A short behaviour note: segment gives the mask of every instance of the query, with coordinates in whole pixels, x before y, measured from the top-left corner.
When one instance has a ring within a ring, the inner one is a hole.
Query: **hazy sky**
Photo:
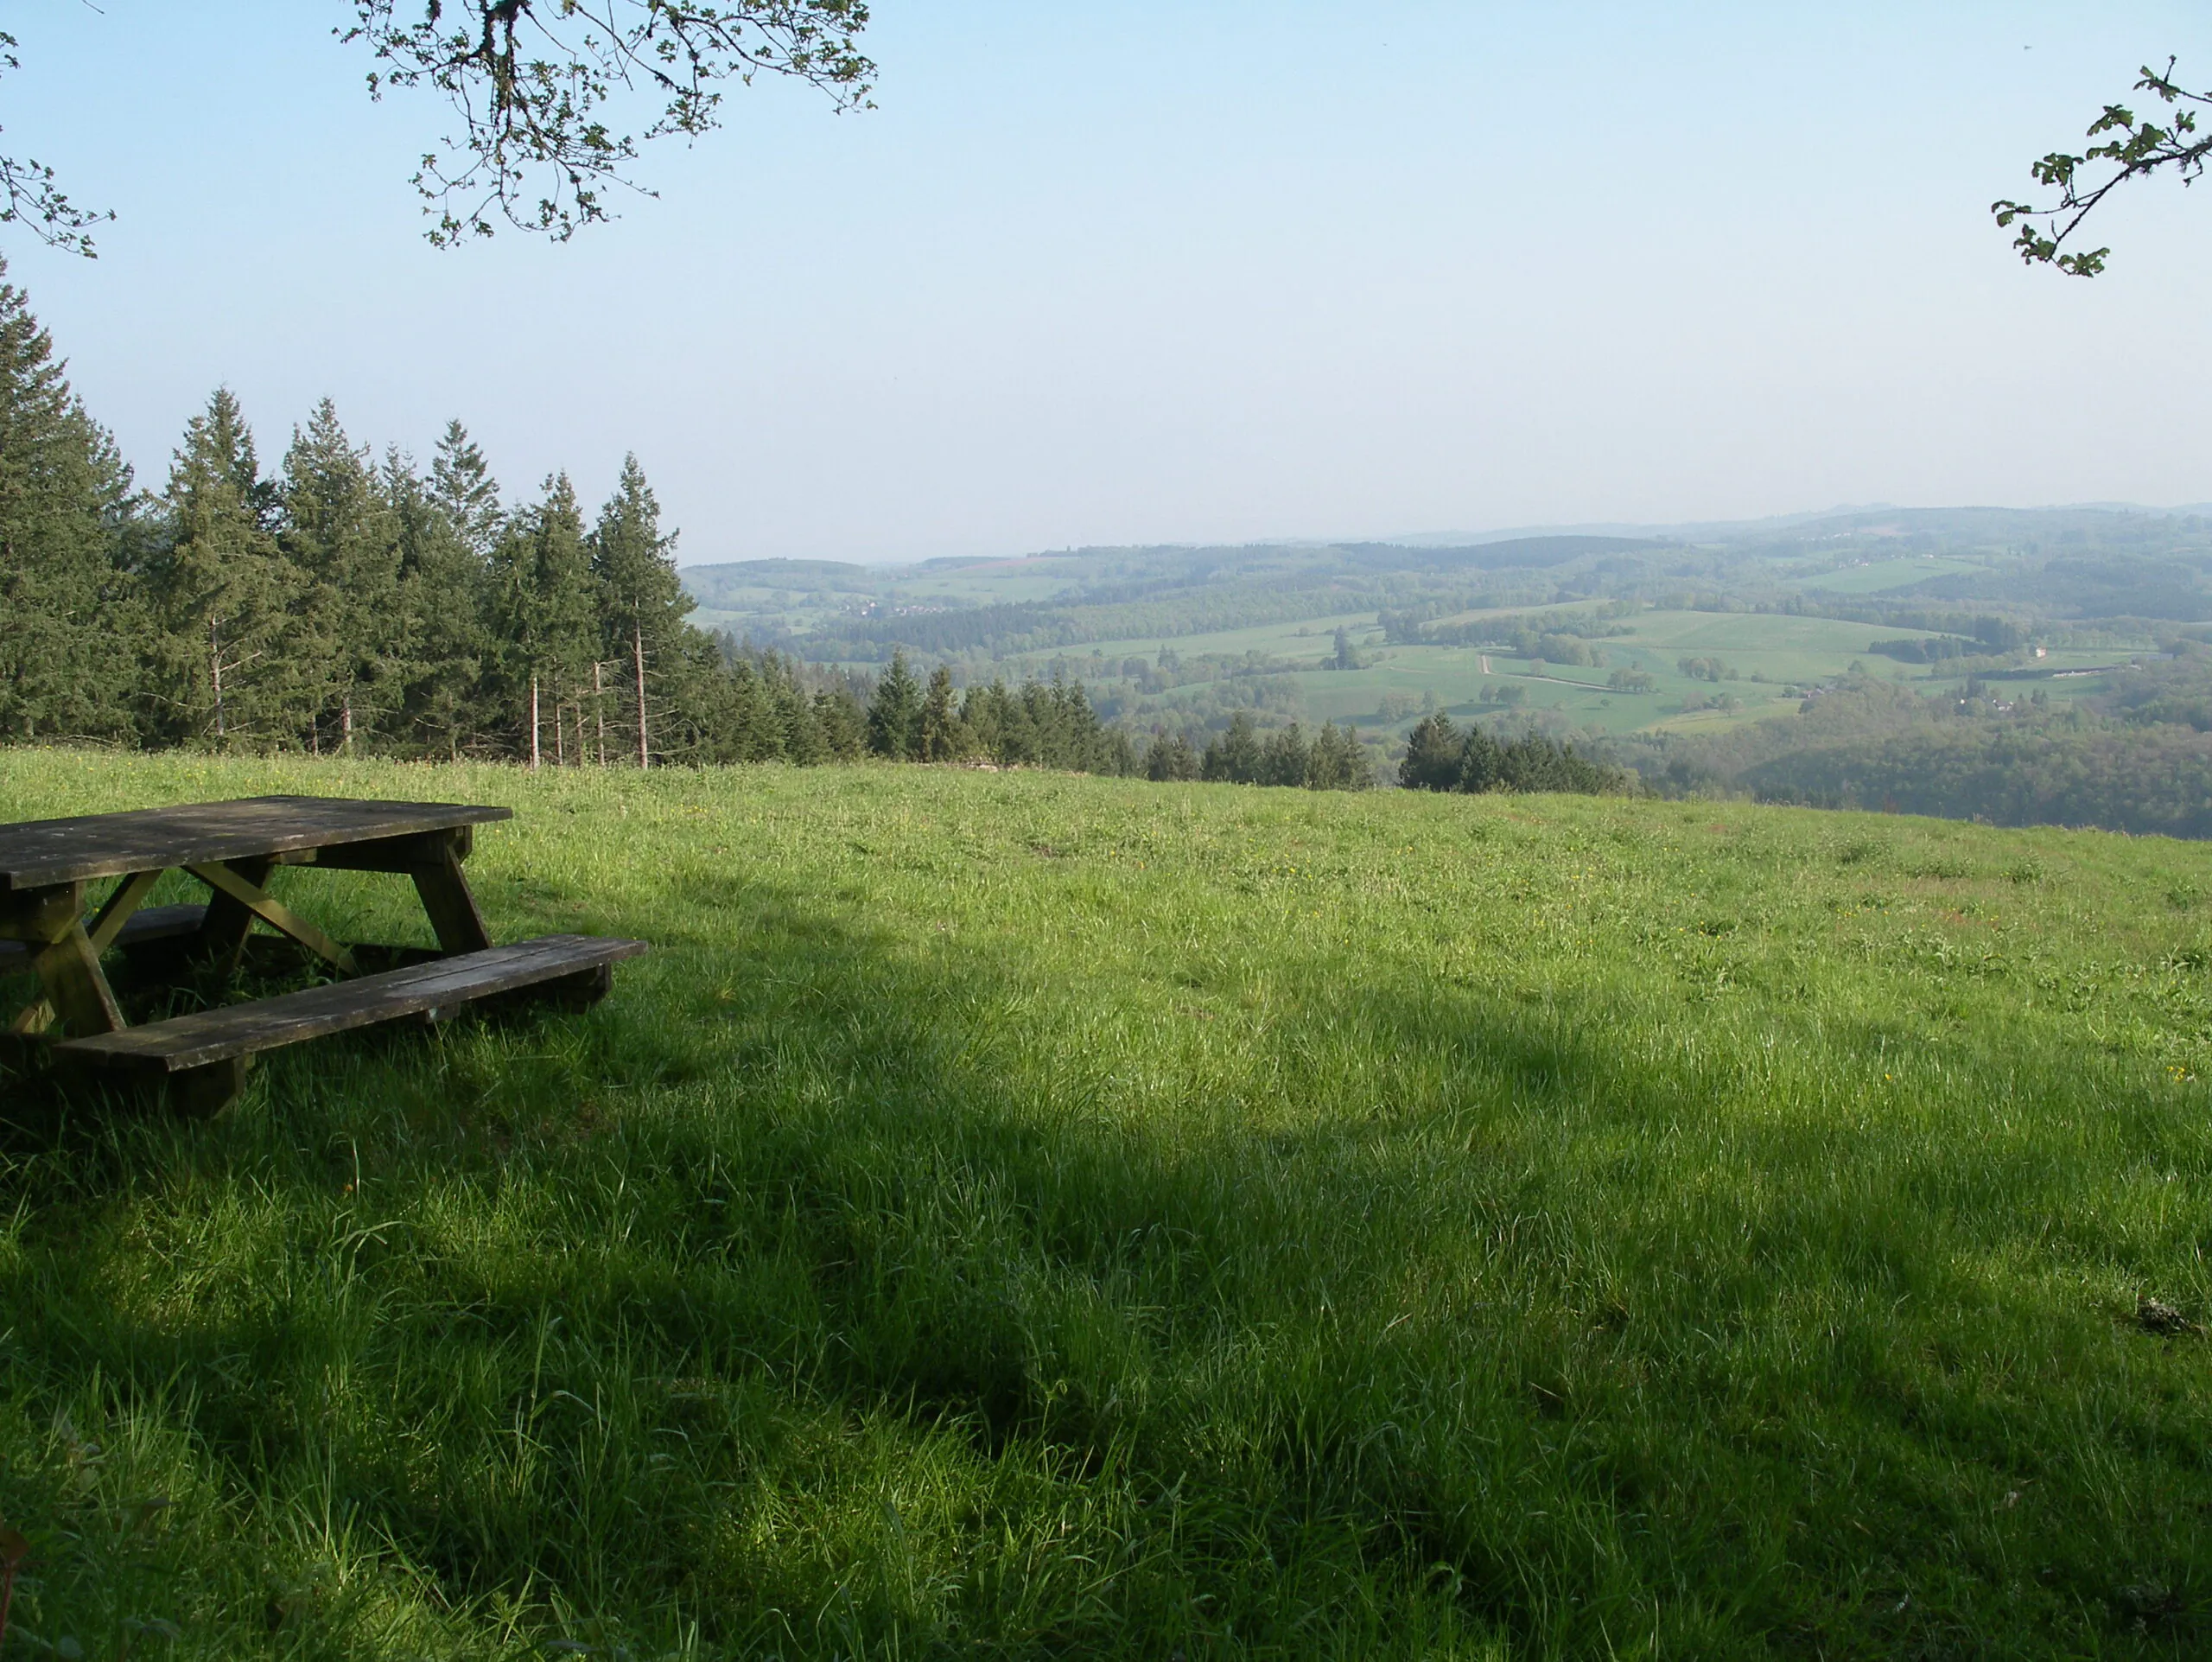
[[[356,438],[427,451],[449,415],[468,422],[514,495],[563,466],[594,500],[634,449],[696,562],[774,555],[882,559],[1122,542],[1352,536],[1561,522],[1744,517],[1868,500],[1923,504],[2210,499],[2212,194],[2161,182],[2107,210],[2113,271],[2088,283],[2020,266],[1986,211],[2156,56],[2212,85],[2212,21],[2199,5],[1354,3],[876,0],[877,109],[842,118],[805,89],[763,86],[734,97],[728,131],[645,164],[662,194],[563,248],[513,237],[449,254],[427,248],[407,175],[447,117],[427,98],[367,103],[359,55],[331,39],[344,0],[54,0],[4,8],[25,67],[0,86],[6,145],[59,164],[77,198],[120,211],[91,265],[0,226],[0,241],[91,404],[156,485],[183,423],[219,382],[238,391],[271,463],[316,398],[331,394]]]

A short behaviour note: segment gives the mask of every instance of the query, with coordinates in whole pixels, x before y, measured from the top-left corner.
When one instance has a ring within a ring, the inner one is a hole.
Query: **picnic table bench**
[[[53,1060],[120,1080],[166,1086],[181,1105],[209,1112],[233,1098],[255,1054],[322,1035],[399,1020],[440,1021],[485,1000],[529,997],[581,1007],[605,995],[614,963],[645,952],[643,942],[564,934],[495,947],[461,871],[478,825],[512,818],[505,807],[276,796],[0,825],[0,974],[36,971],[40,993],[11,1022],[14,1034],[48,1040]],[[401,874],[411,878],[439,946],[400,967],[364,975],[356,954],[268,891],[269,876],[279,865]],[[235,972],[257,921],[296,943],[346,979],[297,991],[135,1025],[127,1022],[101,959],[111,948],[199,975]],[[207,903],[147,908],[143,904],[164,873],[181,870],[207,887]],[[119,879],[88,914],[88,886]]]

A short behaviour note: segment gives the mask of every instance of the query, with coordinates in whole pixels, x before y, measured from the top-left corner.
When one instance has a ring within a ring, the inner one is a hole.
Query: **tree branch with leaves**
[[[2085,137],[2104,140],[2077,154],[2053,151],[2031,166],[2037,183],[2058,194],[2046,207],[2000,199],[1990,209],[2002,229],[2018,226],[2013,245],[2026,263],[2052,265],[2070,276],[2094,277],[2104,271],[2110,247],[2071,252],[2064,245],[2111,194],[2127,181],[2164,172],[2192,185],[2203,173],[2212,138],[2198,136],[2196,106],[2212,105],[2212,92],[2190,92],[2173,79],[2177,60],[2171,58],[2164,72],[2145,66],[2133,91],[2151,93],[2171,113],[2163,121],[2139,115],[2122,105],[2107,105]]]
[[[654,196],[632,173],[645,144],[669,137],[693,141],[717,129],[726,90],[766,74],[794,78],[825,91],[839,111],[868,106],[874,64],[857,47],[869,16],[867,0],[737,0],[711,5],[681,0],[351,0],[354,21],[333,29],[340,41],[371,53],[370,96],[426,89],[446,98],[460,124],[424,154],[412,181],[434,220],[427,239],[441,248],[493,233],[501,223],[564,242],[582,227],[614,218],[607,201],[611,188]],[[54,170],[35,160],[0,154],[0,224],[20,224],[52,246],[94,258],[90,228],[115,216],[77,207],[59,188]],[[0,73],[19,68],[14,36],[0,32]]]
[[[32,158],[0,155],[0,224],[20,224],[50,245],[91,258],[98,256],[89,232],[93,226],[112,220],[112,212],[79,209],[60,190],[54,169]],[[21,68],[15,50],[18,43],[13,35],[0,31],[0,73]]]
[[[413,181],[436,220],[428,238],[436,246],[493,233],[499,222],[564,241],[583,226],[611,218],[605,194],[611,186],[652,196],[630,173],[643,144],[670,136],[694,140],[717,128],[725,87],[767,73],[798,79],[828,92],[840,110],[866,105],[874,67],[856,45],[869,15],[864,0],[739,0],[730,4],[679,3],[679,0],[356,0],[357,22],[337,32],[345,41],[366,45],[377,62],[368,79],[372,97],[427,87],[447,96],[461,125],[424,156]],[[614,119],[622,105],[644,102],[634,123]]]

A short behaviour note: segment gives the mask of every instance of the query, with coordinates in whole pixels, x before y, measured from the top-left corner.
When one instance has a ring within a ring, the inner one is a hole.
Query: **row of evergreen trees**
[[[1325,790],[1365,790],[1375,784],[1374,767],[1353,732],[1328,722],[1309,743],[1296,722],[1262,735],[1248,713],[1240,710],[1232,716],[1227,728],[1198,753],[1182,735],[1160,735],[1154,739],[1145,754],[1142,771],[1152,780],[1204,780]]]
[[[1503,742],[1475,724],[1459,729],[1441,711],[1427,716],[1414,729],[1398,774],[1402,787],[1477,793],[1491,791],[1570,793],[1596,794],[1637,789],[1626,774],[1580,754],[1571,743],[1560,743],[1536,733]]]
[[[138,492],[109,437],[83,409],[19,290],[0,283],[0,590],[16,627],[0,639],[0,737],[426,755],[487,754],[573,760],[696,752],[727,677],[714,644],[691,627],[657,503],[634,457],[590,525],[565,474],[550,477],[536,502],[505,506],[481,454],[458,422],[449,425],[427,474],[396,449],[378,458],[351,441],[327,399],[293,437],[275,474],[264,474],[238,401],[224,389],[188,424],[160,494]]]
[[[919,684],[901,655],[876,683],[740,647],[695,629],[653,494],[634,456],[591,523],[565,474],[548,478],[537,500],[510,506],[461,423],[450,423],[426,472],[395,449],[378,457],[352,442],[327,399],[294,436],[274,476],[264,474],[238,399],[223,389],[188,425],[161,493],[137,491],[111,438],[82,407],[20,290],[0,282],[0,594],[15,627],[0,635],[0,740],[89,740],[121,744],[512,758],[552,764],[686,761],[990,759],[1000,763],[1126,774],[1139,770],[1128,735],[1103,726],[1079,684],[973,686],[957,697],[946,670]]]

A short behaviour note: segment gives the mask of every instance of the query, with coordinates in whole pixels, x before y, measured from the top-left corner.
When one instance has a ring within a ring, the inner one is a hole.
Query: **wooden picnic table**
[[[480,999],[533,990],[575,1003],[605,992],[613,962],[645,951],[642,943],[566,935],[495,948],[462,871],[477,826],[512,818],[506,807],[274,796],[0,825],[0,971],[35,970],[40,993],[12,1022],[15,1034],[49,1038],[57,1060],[175,1083],[181,1097],[202,1108],[234,1096],[254,1053],[319,1035],[404,1017],[439,1020]],[[111,948],[130,950],[163,941],[195,977],[233,972],[257,921],[297,943],[350,981],[132,1027],[126,1021],[101,959]],[[433,961],[361,977],[354,952],[268,891],[269,876],[279,865],[391,873],[410,876],[440,946]],[[206,906],[143,907],[161,876],[182,870],[210,890]],[[119,879],[88,914],[89,885]]]

